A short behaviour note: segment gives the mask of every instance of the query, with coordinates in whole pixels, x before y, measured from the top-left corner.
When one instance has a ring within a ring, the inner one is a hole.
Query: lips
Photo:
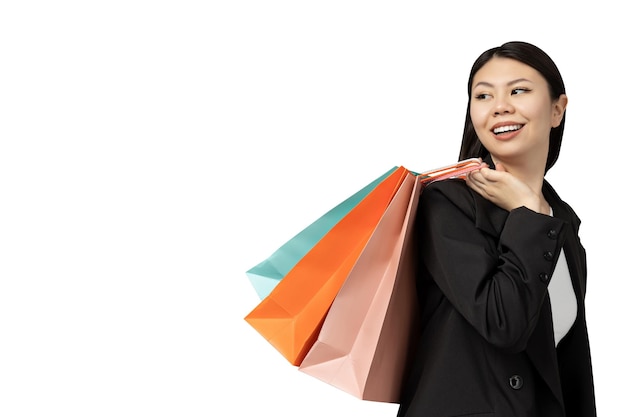
[[[494,135],[496,139],[501,140],[507,140],[511,139],[519,134],[519,132],[523,129],[524,125],[523,124],[509,123],[500,123],[493,127],[491,131]]]
[[[496,135],[519,130],[524,126],[521,124],[500,124],[498,125],[497,125],[492,129],[492,133],[496,134]]]

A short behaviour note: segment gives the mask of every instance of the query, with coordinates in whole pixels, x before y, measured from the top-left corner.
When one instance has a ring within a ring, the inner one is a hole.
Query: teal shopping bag
[[[394,167],[327,212],[280,247],[270,256],[246,272],[249,279],[260,298],[264,299],[280,281],[320,240],[326,234],[379,184],[398,168]]]

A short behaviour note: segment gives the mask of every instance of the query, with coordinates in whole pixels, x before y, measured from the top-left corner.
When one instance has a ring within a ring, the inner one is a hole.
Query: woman
[[[584,304],[586,285],[586,255],[578,237],[579,219],[569,205],[562,201],[543,177],[558,158],[563,132],[567,99],[561,75],[550,57],[537,47],[523,42],[510,42],[486,51],[476,60],[471,70],[468,84],[469,100],[460,158],[481,157],[484,167],[461,179],[437,182],[425,188],[420,199],[417,223],[419,267],[418,290],[420,306],[420,341],[414,356],[409,359],[411,369],[398,415],[426,417],[473,416],[542,416],[596,417],[593,382]]]

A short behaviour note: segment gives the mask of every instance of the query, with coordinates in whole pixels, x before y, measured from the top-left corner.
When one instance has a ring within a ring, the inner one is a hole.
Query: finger
[[[480,173],[476,173],[476,174],[471,176],[466,179],[466,182],[473,190],[478,191],[482,193],[482,191],[486,186],[487,188],[488,183],[485,179]]]
[[[492,177],[492,172],[494,172],[491,168],[487,167],[483,168],[480,168],[482,169],[475,171],[476,174],[474,178],[476,181],[485,184],[491,181]]]
[[[467,177],[467,181],[468,181],[475,184],[479,183],[484,182],[484,178],[480,172],[480,170],[478,170],[471,172]]]
[[[469,178],[466,178],[466,183],[469,188],[480,194],[482,194],[482,190],[477,183],[473,180]]]
[[[492,169],[486,168],[488,169],[483,169],[482,168],[481,173],[485,181],[492,183],[504,180],[504,176],[507,172],[503,170],[498,170]],[[505,168],[500,168],[503,169]]]

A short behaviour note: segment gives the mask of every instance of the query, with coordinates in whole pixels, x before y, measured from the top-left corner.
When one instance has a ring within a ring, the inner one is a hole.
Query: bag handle
[[[470,158],[450,165],[424,172],[425,173],[417,173],[418,180],[425,186],[433,182],[451,178],[464,178],[466,174],[482,167],[482,161],[478,158]]]

